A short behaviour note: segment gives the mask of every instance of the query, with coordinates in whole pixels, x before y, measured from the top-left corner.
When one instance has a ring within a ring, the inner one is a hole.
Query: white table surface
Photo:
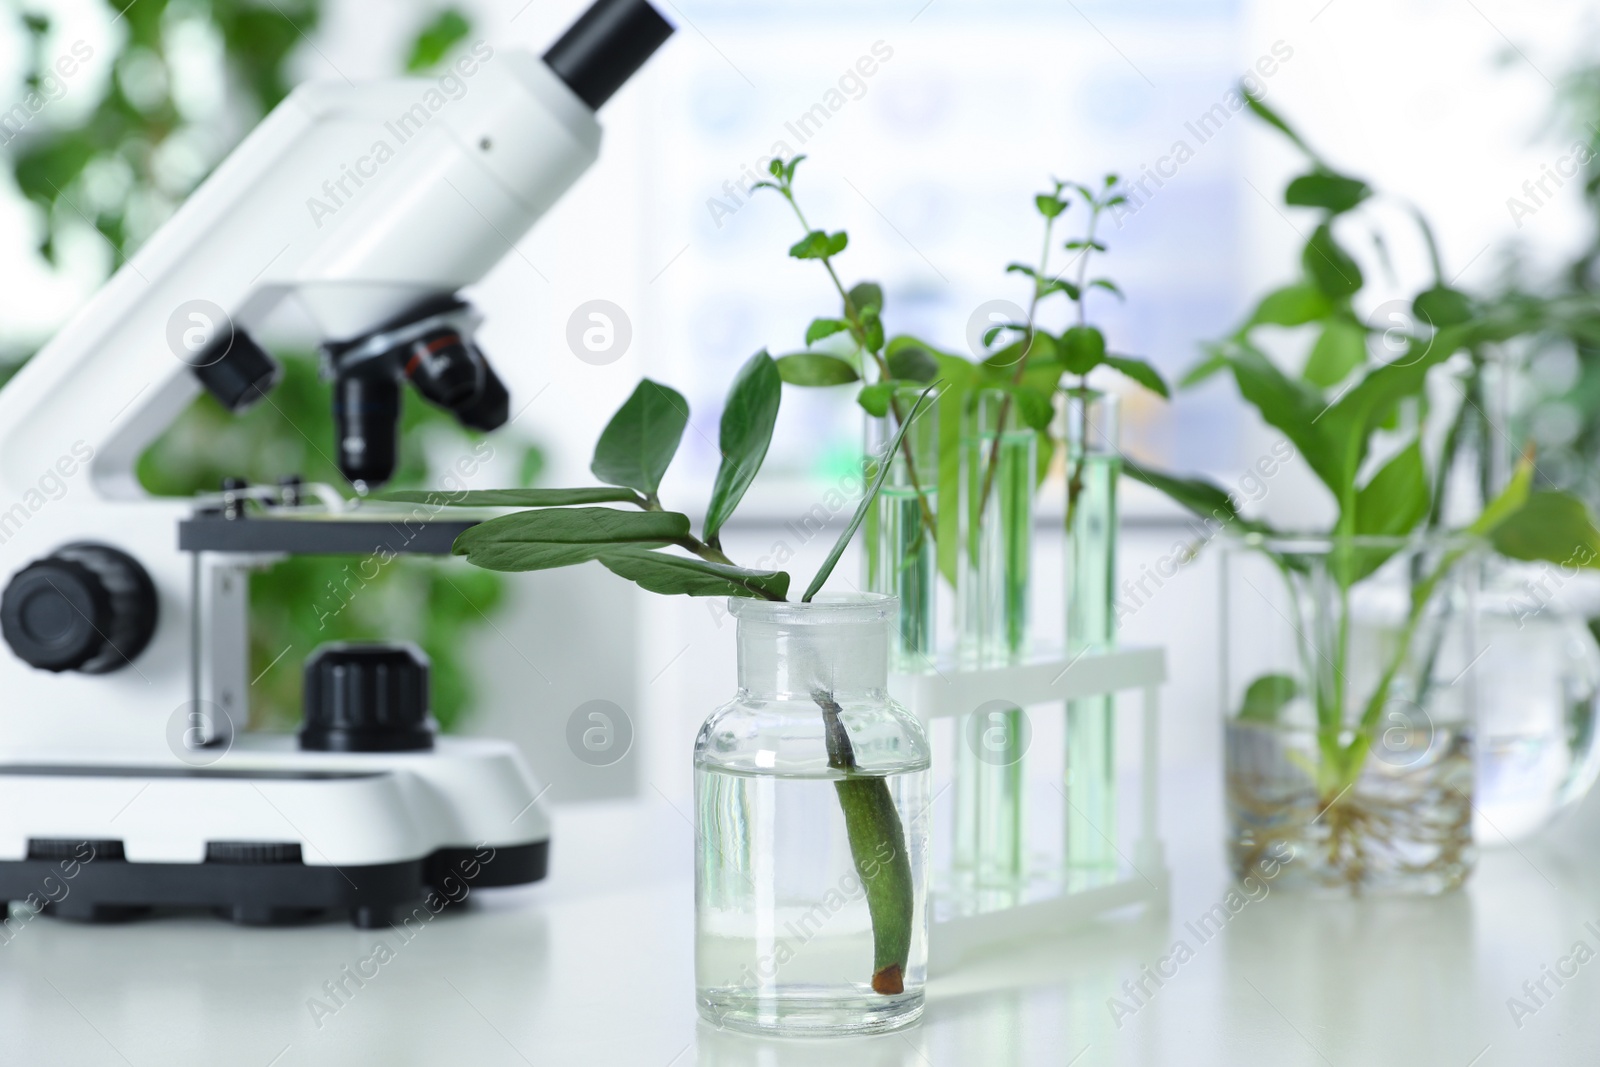
[[[669,1065],[1063,1065],[1436,1065],[1591,1064],[1600,1059],[1600,957],[1584,965],[1518,1027],[1506,1002],[1581,941],[1600,952],[1600,879],[1599,825],[1594,804],[1545,839],[1485,851],[1468,889],[1441,899],[1328,900],[1275,891],[1241,911],[1220,935],[1203,944],[1184,927],[1226,894],[1214,774],[1170,777],[1162,814],[1175,881],[1170,915],[1116,923],[984,961],[932,983],[924,1022],[900,1034],[853,1041],[760,1041],[698,1024],[692,1001],[691,832],[682,813],[662,798],[557,808],[551,878],[537,887],[474,893],[466,907],[448,909],[409,941],[335,924],[276,930],[247,929],[204,918],[168,918],[97,928],[36,917],[0,948],[0,1064],[291,1067],[314,1064]],[[1188,939],[1195,956],[1119,1029],[1107,1004],[1121,984],[1164,955],[1178,936]],[[368,957],[381,938],[396,946],[393,958],[331,1014],[315,1020],[307,1002],[346,965]]]

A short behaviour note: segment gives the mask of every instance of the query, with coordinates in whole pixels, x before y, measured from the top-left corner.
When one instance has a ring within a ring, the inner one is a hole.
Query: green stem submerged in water
[[[846,775],[834,782],[844,816],[854,864],[863,886],[872,923],[874,944],[872,988],[881,995],[902,994],[914,923],[915,898],[905,832],[887,782],[882,776],[859,774],[848,733],[841,720],[842,709],[831,693],[818,687],[810,695],[823,712],[829,767]]]

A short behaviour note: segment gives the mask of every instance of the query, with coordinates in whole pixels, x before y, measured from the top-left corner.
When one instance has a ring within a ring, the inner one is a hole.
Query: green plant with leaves
[[[291,62],[320,24],[321,0],[291,0],[265,5],[242,0],[214,0],[198,5],[162,0],[111,4],[120,35],[104,95],[76,123],[56,124],[54,111],[44,111],[4,147],[5,158],[19,189],[38,213],[41,256],[54,264],[64,235],[87,228],[100,235],[119,267],[255,123],[292,89]],[[301,662],[318,643],[405,636],[418,642],[432,659],[433,711],[445,730],[454,727],[472,703],[472,674],[465,655],[472,633],[504,600],[504,580],[483,571],[464,572],[410,557],[376,568],[371,561],[298,556],[251,576],[252,727],[286,729],[300,718]],[[334,439],[326,384],[318,382],[314,357],[306,353],[276,352],[286,374],[268,401],[236,417],[202,394],[142,456],[137,469],[142,486],[158,495],[185,496],[216,489],[227,475],[266,483],[294,471],[313,481],[343,484],[325,443]],[[426,485],[443,477],[428,456],[471,454],[479,435],[463,434],[449,415],[406,395],[397,485]],[[25,42],[25,84],[35,91],[73,29],[56,15],[20,9],[16,29]],[[225,99],[197,112],[177,84],[177,54],[200,37],[216,44]],[[409,73],[425,73],[445,60],[471,29],[457,10],[445,7],[422,24],[402,64]],[[525,481],[536,476],[541,460],[536,448],[519,445],[518,463]],[[32,354],[24,350],[0,354],[0,384]]]
[[[1302,151],[1310,167],[1288,184],[1285,205],[1316,212],[1315,225],[1301,252],[1302,277],[1265,295],[1239,329],[1206,349],[1206,357],[1184,380],[1189,385],[1221,372],[1231,375],[1242,399],[1289,440],[1330,496],[1337,515],[1329,528],[1311,532],[1326,540],[1338,619],[1326,665],[1306,664],[1307,677],[1327,679],[1303,693],[1294,679],[1273,673],[1249,684],[1239,719],[1271,725],[1297,696],[1307,696],[1314,707],[1318,759],[1312,769],[1322,812],[1329,810],[1361,775],[1397,678],[1444,581],[1478,549],[1518,560],[1600,561],[1600,533],[1581,501],[1567,494],[1534,488],[1531,459],[1525,457],[1502,486],[1479,482],[1472,521],[1451,525],[1443,504],[1457,463],[1481,464],[1465,429],[1483,417],[1473,402],[1482,346],[1517,335],[1524,326],[1448,285],[1431,231],[1419,211],[1411,210],[1431,254],[1433,279],[1410,300],[1415,321],[1406,329],[1368,327],[1356,310],[1367,281],[1360,266],[1335,235],[1336,227],[1354,229],[1376,194],[1366,182],[1338,172],[1278,115],[1253,98],[1250,109]],[[1406,612],[1369,693],[1351,693],[1351,591],[1409,545],[1425,538],[1440,547],[1410,573]],[[1231,495],[1206,479],[1174,476],[1128,462],[1125,473],[1167,494],[1182,507],[1245,534],[1290,580],[1305,560],[1275,547],[1293,536],[1240,513]],[[1293,330],[1311,343],[1298,375],[1286,372],[1267,353],[1263,330]],[[1430,381],[1453,386],[1455,404],[1428,404]],[[1383,336],[1400,354],[1388,361],[1373,360],[1370,348]],[[1424,701],[1429,678],[1416,678],[1415,700]],[[1337,813],[1328,820],[1337,838],[1343,824]],[[1382,232],[1374,228],[1374,246],[1383,254]]]
[[[762,350],[741,366],[726,398],[720,428],[721,460],[698,537],[687,514],[665,509],[658,492],[689,420],[689,404],[677,390],[644,378],[599,435],[590,470],[602,484],[594,487],[385,494],[391,500],[438,506],[526,508],[486,520],[459,535],[453,549],[479,567],[497,571],[539,570],[595,562],[655,594],[788,600],[791,578],[788,572],[745,568],[734,563],[721,549],[720,534],[765,460],[781,402],[782,380],[778,363]],[[914,911],[913,886],[902,823],[885,779],[856,769],[851,743],[832,692],[820,688],[811,694],[823,717],[829,765],[841,776],[835,782],[857,871],[865,888],[875,945],[873,988],[882,994],[899,994],[908,956]],[[808,603],[819,593],[867,515],[908,429],[932,402],[936,385],[928,385],[908,410],[883,455],[877,456],[865,495],[800,600]],[[900,859],[882,863],[884,844]]]
[[[1121,291],[1109,278],[1088,276],[1091,254],[1107,250],[1096,229],[1104,213],[1124,201],[1117,178],[1108,175],[1099,188],[1055,181],[1051,190],[1034,198],[1044,224],[1038,264],[1010,263],[1006,272],[1027,275],[1032,289],[1025,321],[994,325],[983,336],[985,347],[1003,341],[999,348],[974,362],[911,335],[888,335],[883,321],[884,297],[881,285],[867,280],[846,288],[834,260],[849,247],[847,232],[813,228],[795,194],[795,171],[805,156],[771,161],[771,179],[757,185],[777,192],[790,205],[805,235],[788,249],[791,257],[820,263],[841,300],[838,313],[813,319],[805,332],[806,349],[777,357],[782,381],[795,386],[822,387],[859,384],[856,401],[868,414],[901,423],[903,413],[895,397],[904,388],[940,378],[938,471],[919,471],[909,450],[904,453],[911,485],[937,485],[937,514],[923,496],[924,529],[937,534],[940,570],[953,585],[959,564],[961,438],[963,422],[973,391],[994,388],[1006,392],[1005,420],[1013,403],[1023,422],[1039,435],[1039,478],[1047,471],[1053,447],[1049,432],[1057,388],[1084,389],[1089,373],[1108,366],[1166,398],[1167,385],[1148,362],[1108,351],[1103,332],[1089,321],[1086,296],[1097,288],[1121,298]],[[1067,239],[1061,248],[1073,254],[1060,272],[1051,273],[1056,223],[1070,208],[1074,192],[1083,199],[1089,217],[1081,236]],[[1036,324],[1042,303],[1060,294],[1072,304],[1072,322],[1057,335]],[[984,474],[982,496],[988,498],[998,464],[998,438]]]
[[[1031,293],[1025,321],[990,326],[984,337],[986,346],[1003,339],[1006,344],[980,364],[989,385],[996,377],[1007,391],[1005,405],[1015,403],[1024,422],[1044,436],[1053,415],[1052,395],[1058,390],[1084,397],[1092,394],[1087,377],[1101,367],[1110,369],[1164,398],[1170,398],[1168,386],[1158,371],[1143,359],[1109,352],[1104,332],[1089,321],[1088,297],[1096,288],[1123,300],[1122,290],[1107,277],[1089,277],[1093,254],[1108,252],[1098,229],[1104,213],[1127,202],[1116,174],[1107,174],[1097,188],[1081,183],[1054,181],[1052,191],[1035,195],[1035,207],[1044,220],[1042,245],[1038,264],[1012,263],[1005,270],[1030,278]],[[1073,204],[1073,192],[1084,202],[1088,217],[1081,235],[1066,239],[1061,248],[1072,255],[1061,271],[1051,271],[1054,226]],[[1037,323],[1042,304],[1058,295],[1070,302],[1070,324],[1059,333],[1050,333]],[[1068,529],[1083,489],[1084,455],[1074,456],[1068,476],[1066,500]],[[997,436],[986,466],[976,510],[981,511],[990,494],[999,461],[1000,441]],[[1049,437],[1041,436],[1041,472],[1049,456]],[[1074,279],[1062,276],[1075,271]]]

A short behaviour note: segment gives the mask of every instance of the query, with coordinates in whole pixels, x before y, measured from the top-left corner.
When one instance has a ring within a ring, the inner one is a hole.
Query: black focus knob
[[[33,667],[56,672],[74,670],[91,674],[107,673],[126,666],[145,649],[155,630],[158,614],[156,590],[148,574],[134,558],[116,549],[94,543],[76,543],[64,547],[15,573],[0,600],[0,632],[14,653]]]
[[[307,661],[304,670],[304,725],[299,736],[301,749],[340,752],[387,752],[431,749],[435,727],[429,713],[429,663],[424,653],[409,643],[362,644],[332,643],[321,646]]]

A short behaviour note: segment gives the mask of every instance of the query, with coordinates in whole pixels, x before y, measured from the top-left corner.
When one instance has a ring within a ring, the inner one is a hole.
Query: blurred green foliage
[[[407,72],[414,73],[425,72],[438,65],[449,51],[466,37],[470,30],[470,23],[455,9],[446,9],[422,29],[417,36],[405,66]]]
[[[91,226],[110,244],[119,267],[254,124],[292,89],[289,60],[317,29],[321,0],[110,0],[120,41],[105,94],[77,125],[35,121],[7,146],[7,160],[20,190],[42,213],[40,252],[51,261],[64,228]],[[300,719],[300,665],[316,645],[328,640],[411,639],[433,659],[434,713],[448,730],[473,700],[464,651],[504,598],[500,576],[447,561],[402,558],[380,568],[373,559],[296,557],[252,577],[252,726],[287,730]],[[145,487],[156,494],[184,496],[216,489],[225,475],[268,483],[293,472],[309,481],[345,485],[331,460],[333,436],[329,393],[308,353],[275,353],[284,365],[284,379],[269,398],[241,416],[232,416],[203,394],[142,457],[137,472]],[[407,394],[396,487],[436,485],[457,457],[486,454],[480,436],[462,431],[450,416]],[[219,44],[226,103],[199,116],[186,114],[172,83],[176,51],[206,37]],[[442,61],[471,28],[459,11],[446,8],[423,24],[405,60],[405,70],[419,74]],[[35,89],[55,58],[52,15],[16,9],[16,29],[28,39],[27,85]],[[530,480],[541,465],[537,450],[516,444],[518,469]],[[21,364],[15,361],[0,372],[0,382]]]

